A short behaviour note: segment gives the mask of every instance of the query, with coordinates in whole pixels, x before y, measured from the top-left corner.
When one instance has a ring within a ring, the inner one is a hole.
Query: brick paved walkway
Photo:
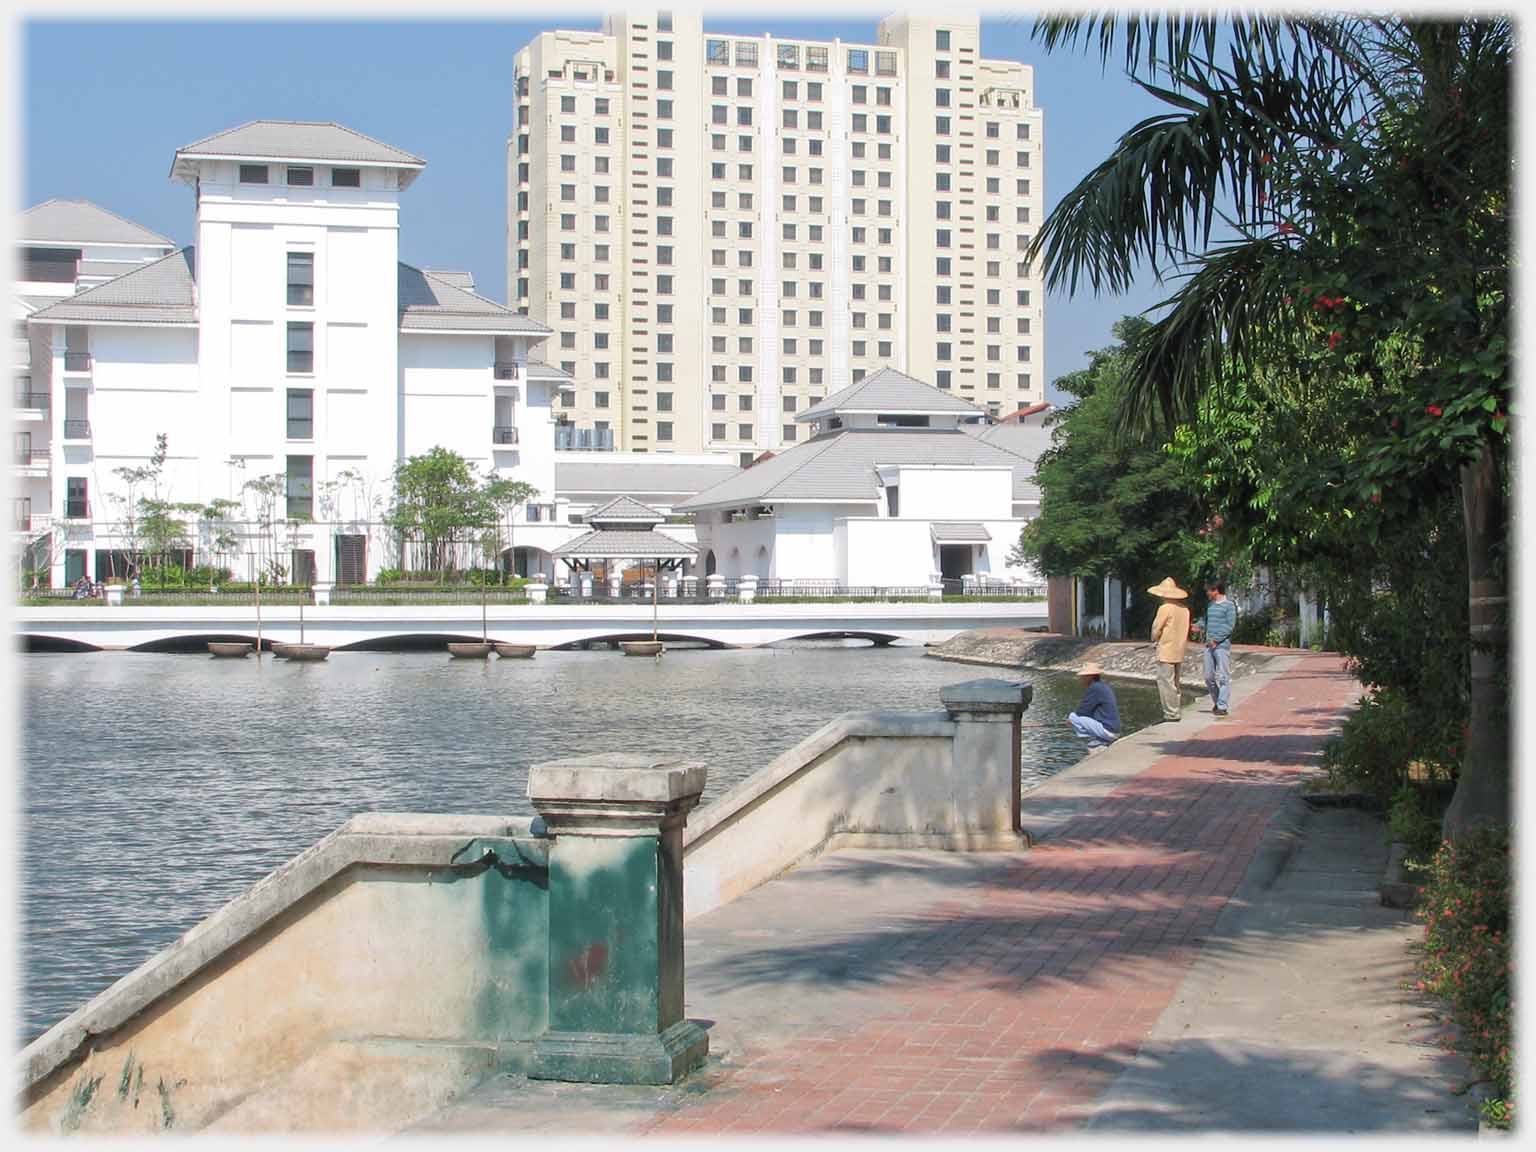
[[[892,935],[883,995],[864,1021],[816,1032],[810,994],[805,1029],[720,1074],[707,1091],[687,1097],[646,1127],[652,1132],[888,1132],[1059,1131],[1071,1128],[1136,1051],[1188,972],[1207,933],[1247,869],[1265,826],[1304,770],[1314,767],[1321,740],[1360,691],[1337,658],[1314,655],[1240,704],[1227,721],[1209,724],[997,874],[982,889],[914,911]]]

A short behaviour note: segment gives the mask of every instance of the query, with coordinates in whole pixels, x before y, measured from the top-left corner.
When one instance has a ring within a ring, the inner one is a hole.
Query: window
[[[575,131],[575,126],[571,124],[561,125],[560,134],[560,138],[562,142],[567,142],[574,143],[576,138]]]
[[[808,71],[823,72],[828,71],[828,49],[823,46],[808,46],[806,50],[806,67]]]
[[[574,260],[576,257],[576,245],[573,243],[561,243],[560,248],[560,258],[563,260]]]
[[[673,72],[669,70],[661,70],[656,73],[658,90],[665,90],[669,91],[673,89]]]
[[[951,90],[946,88],[935,89],[935,103],[937,107],[951,107]],[[994,126],[989,125],[989,129]]]
[[[949,390],[951,387],[952,375],[951,370],[937,370],[935,383],[940,389]]]
[[[560,303],[560,315],[561,319],[575,319],[575,303],[571,301],[566,301]]]
[[[948,79],[950,76],[950,62],[947,60],[935,60],[935,70],[936,78],[943,79]]]
[[[574,202],[576,198],[576,188],[574,184],[562,184],[560,187],[560,200],[563,202]]]
[[[777,51],[777,67],[784,69],[799,69],[799,46],[791,44],[779,44]]]
[[[239,182],[243,184],[268,184],[268,169],[267,165],[241,164],[239,168]]]
[[[737,77],[737,93],[738,98],[751,98],[753,91],[753,83],[751,78],[747,77]]]
[[[936,51],[950,51],[950,30],[939,29],[936,33]]]
[[[990,139],[995,139],[999,137],[1000,126],[995,122],[988,122],[986,125],[986,137]]]
[[[331,182],[333,187],[360,187],[360,169],[354,168],[333,168],[331,174]]]
[[[941,164],[947,164],[951,162],[951,146],[947,144],[937,144],[935,152],[935,162]]]
[[[783,127],[789,129],[794,129],[798,127],[798,110],[791,108],[785,108],[783,111]]]
[[[658,119],[664,119],[669,120],[673,118],[673,114],[674,102],[670,99],[658,99],[656,103],[656,115]]]
[[[738,379],[740,383],[746,384],[752,382],[752,368],[748,365],[742,365],[738,367]]]
[[[715,423],[711,425],[711,437],[715,440],[724,440],[726,437],[726,425],[723,423]],[[717,397],[723,401],[724,397]]]
[[[947,342],[939,342],[936,347],[936,358],[942,362],[952,360],[952,344]]]
[[[596,145],[605,145],[609,144],[609,128],[605,126],[599,126],[594,129],[594,141]]]
[[[936,327],[936,331],[946,333],[952,331],[952,316],[947,313],[940,313],[935,315]]]
[[[673,196],[674,190],[670,187],[661,187],[657,190],[657,207],[670,207],[673,203]],[[597,198],[599,202],[607,202],[607,187],[602,187],[595,190],[599,194]]]
[[[287,182],[289,186],[306,187],[314,185],[314,168],[306,166],[302,167],[291,166],[286,169]]]
[[[671,61],[673,58],[673,42],[669,41],[657,41],[656,48],[657,59],[663,61]]]
[[[594,408],[605,409],[609,407],[609,392],[605,391],[594,392]]]
[[[287,394],[287,427],[286,434],[288,439],[305,440],[313,439],[313,389],[288,389]]]
[[[892,90],[890,87],[876,87],[876,102],[877,106],[891,106],[892,102]]]
[[[793,441],[796,439],[798,432],[797,426],[793,424],[784,424],[782,427],[782,439],[786,441]]]
[[[757,67],[758,62],[758,50],[755,42],[735,42],[735,61],[737,66]]]
[[[576,113],[576,97],[572,95],[563,95],[560,99],[560,110],[562,115],[571,115]]]
[[[673,29],[673,14],[669,11],[663,11],[658,13],[657,24],[657,31],[670,33]]]
[[[575,276],[574,272],[560,272],[560,289],[568,291],[575,289]]]
[[[310,252],[299,252],[289,251],[287,255],[287,303],[291,306],[312,306],[314,302],[314,254]]]
[[[1016,139],[1022,141],[1026,141],[1030,139],[1030,126],[1026,123],[1020,123],[1016,125]]]
[[[576,157],[572,154],[562,154],[560,160],[560,170],[563,172],[576,172]]]
[[[948,192],[952,190],[952,177],[950,173],[940,172],[936,174],[936,191],[943,192]]]
[[[743,423],[738,425],[738,439],[749,441],[753,439],[753,426],[748,423]]]
[[[729,64],[729,41],[722,39],[708,39],[706,43],[706,61],[710,64]]]
[[[876,118],[876,132],[879,134],[890,134],[892,130],[892,117],[888,115],[878,115]]]
[[[300,519],[313,519],[313,456],[286,456],[286,513],[289,518]]]
[[[594,101],[594,115],[607,115],[609,112],[609,100],[606,98],[596,98]]]
[[[887,51],[876,51],[876,74],[882,76],[894,76],[896,72],[896,53]]]
[[[658,304],[657,309],[657,322],[660,324],[671,324],[673,321],[673,306],[670,304]]]
[[[847,71],[852,73],[867,74],[869,67],[869,54],[867,49],[849,49],[847,55]]]
[[[313,373],[313,323],[288,323],[287,328],[287,372],[292,373]]]
[[[717,104],[711,106],[711,123],[718,125],[723,125],[727,123],[728,119],[728,109],[726,105]]]

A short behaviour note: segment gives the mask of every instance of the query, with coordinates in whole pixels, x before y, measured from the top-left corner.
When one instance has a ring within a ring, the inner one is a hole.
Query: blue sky
[[[28,21],[20,27],[23,208],[54,197],[88,199],[186,245],[193,240],[192,192],[167,178],[175,148],[252,119],[333,120],[424,157],[428,167],[402,199],[401,259],[427,267],[468,269],[485,296],[506,300],[505,144],[512,124],[512,57],[533,35],[553,27],[598,29],[600,17],[570,15],[522,21],[384,22],[178,22]],[[1119,134],[1160,106],[1114,70],[1105,75],[1095,55],[1041,52],[1029,36],[1029,17],[983,14],[983,56],[1021,60],[1036,67],[1036,102],[1045,112],[1047,207],[1051,206],[1110,151]],[[1086,365],[1086,353],[1111,343],[1111,325],[1123,315],[1149,307],[1159,296],[1149,276],[1127,297],[1048,298],[1046,324],[1047,380]],[[756,17],[729,13],[706,21],[706,29],[872,42],[877,18],[872,12],[834,21]]]

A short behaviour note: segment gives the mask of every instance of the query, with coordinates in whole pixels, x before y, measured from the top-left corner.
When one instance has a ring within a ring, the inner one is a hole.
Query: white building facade
[[[764,460],[677,506],[693,513],[703,572],[807,585],[923,589],[937,577],[957,592],[988,585],[1040,589],[1044,582],[1031,566],[1010,564],[1009,556],[1025,523],[1039,513],[1039,493],[1033,482],[1036,455],[1049,443],[1045,429],[1014,429],[1008,441],[993,439],[998,428],[981,424],[982,412],[958,397],[888,369],[854,384],[800,415],[810,434],[807,441]]]
[[[398,562],[381,522],[396,463],[441,445],[477,465],[481,473],[528,481],[542,494],[515,517],[537,516],[554,500],[554,399],[571,381],[528,355],[549,329],[465,288],[461,275],[427,273],[398,261],[399,199],[424,167],[423,160],[338,125],[259,121],[199,141],[176,152],[171,175],[195,191],[196,243],[29,314],[30,343],[48,350],[43,375],[34,364],[29,387],[48,393],[48,518],[31,537],[46,552],[53,583],[121,575],[130,542],[128,470],[146,468],[163,434],[166,452],[156,480],[138,482],[134,493],[193,507],[231,500],[221,518],[186,512],[188,561],[230,567],[247,579],[261,566],[294,580],[359,582]],[[215,537],[232,532],[237,542],[220,547]]]
[[[1042,112],[1033,102],[1033,69],[1017,62],[980,59],[980,17],[966,9],[886,18],[867,44],[706,33],[698,13],[633,10],[607,20],[601,33],[558,31],[542,34],[516,55],[514,129],[508,152],[508,300],[556,331],[548,355],[579,382],[558,408],[568,443],[656,452],[720,452],[742,463],[803,438],[799,412],[885,366],[911,372],[997,416],[1043,399],[1044,284],[1023,258],[1043,214]]]

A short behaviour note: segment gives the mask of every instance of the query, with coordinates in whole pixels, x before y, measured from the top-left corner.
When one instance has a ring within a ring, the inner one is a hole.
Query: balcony
[[[66,351],[64,355],[64,367],[66,372],[79,373],[90,373],[92,365],[92,358],[90,352],[72,352]]]
[[[34,412],[39,414],[35,418],[41,418],[41,413],[50,407],[50,393],[25,390],[17,390],[14,394],[14,404],[15,408],[24,412]]]
[[[514,381],[521,378],[521,366],[516,362],[499,361],[494,363],[494,380],[499,381]]]
[[[91,437],[90,421],[82,419],[65,419],[63,437],[67,441],[89,441]]]
[[[571,425],[557,425],[555,431],[555,447],[557,451],[614,451],[612,430],[578,428]]]
[[[64,518],[71,520],[90,520],[90,506],[88,501],[82,500],[66,500],[64,508]]]
[[[50,463],[50,451],[46,448],[18,448],[15,457],[15,465],[18,473],[23,476],[46,476]]]
[[[494,425],[493,430],[493,444],[498,447],[505,446],[513,446],[519,443],[517,427],[512,425]]]

